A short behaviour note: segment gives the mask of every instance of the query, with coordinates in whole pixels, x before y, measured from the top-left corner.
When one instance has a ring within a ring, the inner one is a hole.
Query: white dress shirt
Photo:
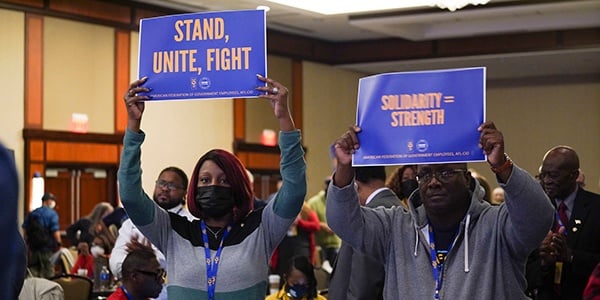
[[[142,233],[135,226],[130,219],[126,219],[121,226],[115,245],[111,253],[109,263],[112,274],[120,278],[121,278],[121,266],[127,254],[127,249],[126,244],[131,241],[132,237],[136,236],[140,239],[145,239]],[[186,217],[191,221],[196,219],[189,211],[180,204],[167,211]],[[157,249],[154,245],[151,245],[162,268],[166,269],[167,266],[164,254]],[[165,300],[167,299],[167,294],[166,289],[164,286],[160,294],[156,299]]]

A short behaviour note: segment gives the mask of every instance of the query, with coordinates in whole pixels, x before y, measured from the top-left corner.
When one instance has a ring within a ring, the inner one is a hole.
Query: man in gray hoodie
[[[354,173],[351,164],[352,155],[359,146],[358,134],[361,128],[353,127],[335,141],[335,152],[338,162],[327,196],[327,218],[332,229],[347,243],[360,252],[370,256],[384,264],[386,273],[384,299],[526,299],[524,270],[528,254],[538,246],[552,225],[553,219],[553,207],[538,182],[525,171],[516,166],[504,152],[504,137],[491,121],[480,125],[480,145],[500,185],[505,191],[505,205],[493,206],[483,200],[480,193],[474,192],[469,188],[472,179],[465,163],[431,164],[418,166],[419,195],[423,205],[417,208],[410,206],[408,210],[401,207],[389,209],[372,209],[359,206],[356,192],[353,186]]]

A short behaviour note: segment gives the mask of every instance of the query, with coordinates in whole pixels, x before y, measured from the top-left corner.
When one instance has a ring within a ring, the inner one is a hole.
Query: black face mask
[[[228,213],[232,212],[235,202],[231,188],[215,185],[198,187],[197,187],[195,199],[195,203],[203,212],[206,217],[210,217],[219,218],[224,216]]]
[[[414,190],[415,191],[418,187],[418,181],[413,179],[407,179],[401,183],[401,190],[403,195],[400,197],[404,198],[408,198]]]
[[[292,299],[297,299],[301,298],[308,293],[308,286],[306,285],[297,285],[291,286],[287,285],[286,287],[286,291],[289,297],[294,298]]]

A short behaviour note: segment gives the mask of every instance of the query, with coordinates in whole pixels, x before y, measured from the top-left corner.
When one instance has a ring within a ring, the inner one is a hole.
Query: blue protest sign
[[[148,95],[154,100],[234,98],[240,97],[249,98],[257,97],[259,93],[255,88],[265,83],[257,79],[256,74],[266,75],[266,19],[264,10],[242,10],[235,11],[211,12],[175,15],[144,19],[140,23],[138,78],[149,76],[145,85],[153,89]]]
[[[359,135],[360,147],[353,156],[353,166],[443,163],[485,161],[485,155],[478,145],[480,133],[476,129],[485,121],[485,68],[467,68],[430,71],[393,73],[381,74],[359,79],[357,110],[357,125],[363,129]]]

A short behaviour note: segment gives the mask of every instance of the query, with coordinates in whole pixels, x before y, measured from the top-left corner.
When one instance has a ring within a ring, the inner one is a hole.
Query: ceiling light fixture
[[[263,11],[268,12],[270,11],[270,7],[268,6],[262,5],[260,5],[255,8],[258,10],[265,10]]]
[[[454,10],[460,9],[470,4],[473,5],[483,5],[489,2],[489,0],[434,0],[429,4],[432,6],[437,6],[442,9],[447,9],[451,11],[456,11]]]
[[[404,0],[400,1],[380,0],[330,0],[326,1],[320,0],[267,0],[271,2],[313,12],[325,15],[360,13],[389,10],[395,10],[416,8],[420,7],[435,6],[453,11],[461,8],[469,4],[478,5],[487,3],[490,0]]]

